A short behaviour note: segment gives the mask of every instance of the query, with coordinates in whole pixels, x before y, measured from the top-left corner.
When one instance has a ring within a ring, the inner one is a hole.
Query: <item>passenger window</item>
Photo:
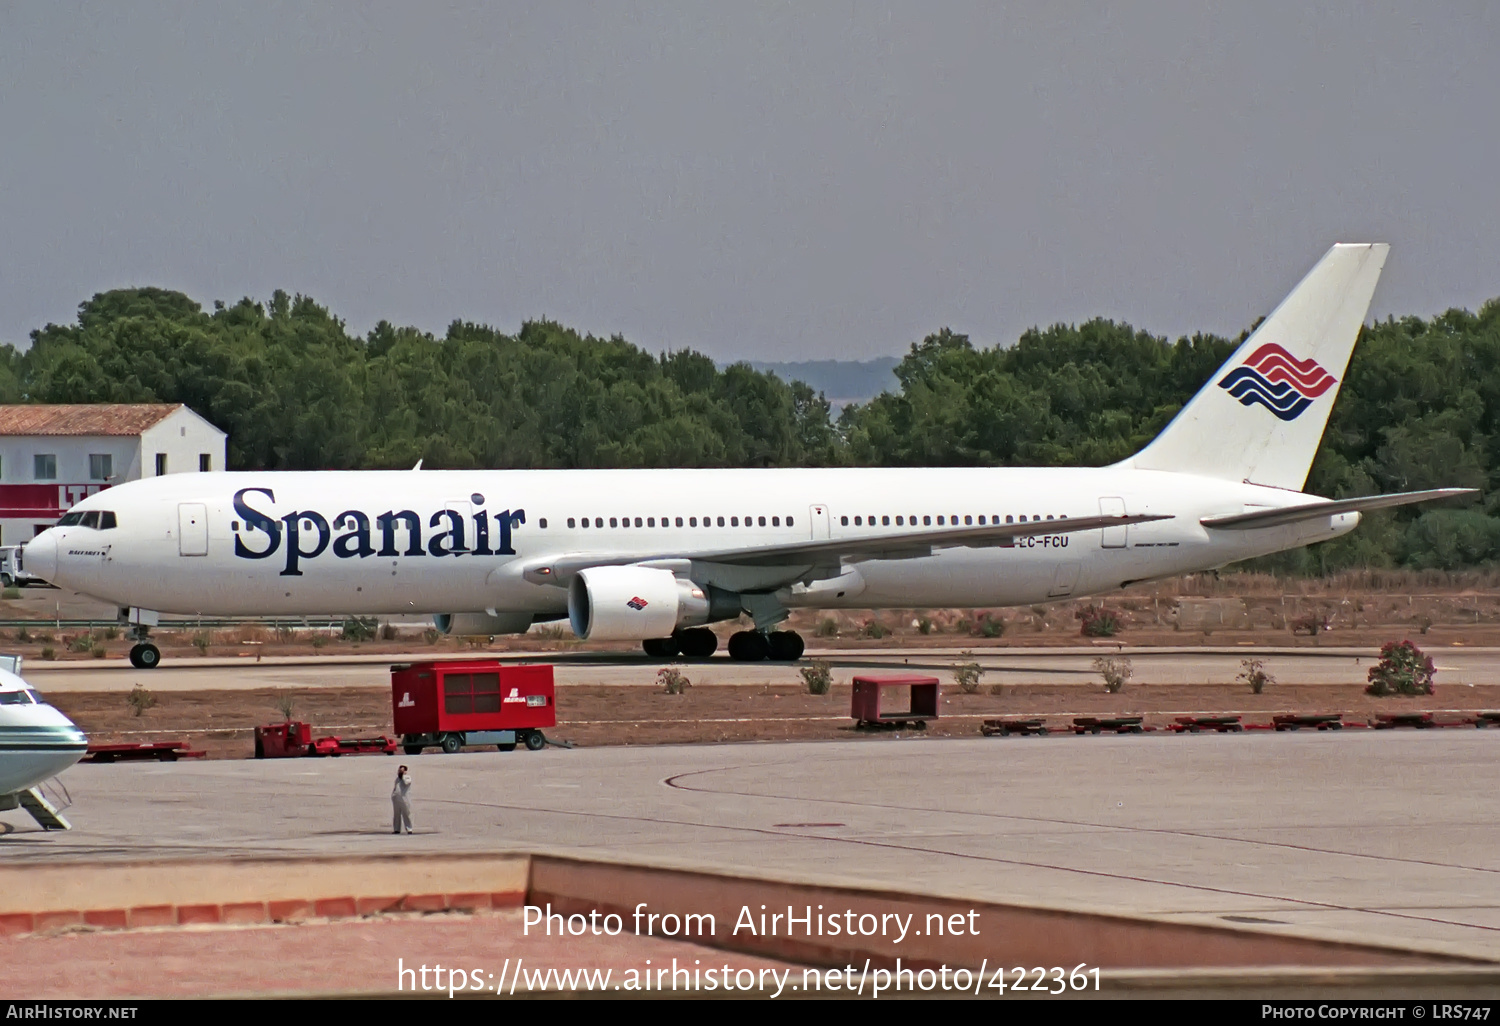
[[[116,514],[112,511],[101,511],[100,516],[100,530],[107,530],[117,528]]]
[[[730,526],[738,526],[739,524],[738,517],[733,517],[733,515],[730,519]]]
[[[973,522],[972,515],[965,515],[964,522],[966,526],[972,526]]]
[[[857,515],[854,518],[854,522],[855,526],[862,526],[862,517]]]
[[[1014,522],[1013,516],[1008,514],[1005,518],[1005,523],[1010,524]]]
[[[780,516],[772,516],[772,527],[780,527]]]
[[[944,516],[940,515],[937,518],[937,526],[945,526],[945,520]]]
[[[656,525],[656,519],[653,517],[647,517],[647,526],[654,528]]]
[[[684,526],[684,521],[682,517],[675,517],[675,526],[680,528]]]
[[[1050,521],[1054,519],[1054,516],[1050,514],[1046,516],[1046,519]]]
[[[924,526],[930,526],[932,522],[932,519],[930,515],[925,515],[922,517]]]
[[[762,527],[766,526],[766,518],[763,516],[758,516],[758,526]]]
[[[904,522],[904,518],[899,515],[896,518],[896,526],[903,526]]]
[[[617,528],[618,524],[617,518],[611,517],[609,520],[609,526],[612,528]]]
[[[698,518],[694,517],[689,517],[689,527],[698,527]]]
[[[786,526],[790,527],[793,526],[793,518],[789,516],[787,519]]]
[[[538,527],[541,529],[546,529],[548,525],[548,520],[544,517],[538,519]]]
[[[573,529],[576,525],[576,519],[570,516],[567,520],[567,524],[568,528]]]
[[[985,515],[979,515],[978,520],[978,525],[984,526],[986,522]]]

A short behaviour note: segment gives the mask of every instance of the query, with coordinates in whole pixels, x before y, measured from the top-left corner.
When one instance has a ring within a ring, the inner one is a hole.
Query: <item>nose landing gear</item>
[[[139,669],[153,669],[158,666],[161,656],[159,649],[153,644],[147,641],[140,641],[131,648],[129,658],[132,665]]]

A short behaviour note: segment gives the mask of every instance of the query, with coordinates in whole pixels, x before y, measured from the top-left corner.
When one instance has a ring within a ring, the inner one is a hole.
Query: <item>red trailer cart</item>
[[[542,728],[556,725],[554,678],[552,665],[512,665],[493,660],[430,662],[392,666],[392,697],[394,726],[406,754],[417,755],[427,746],[440,746],[445,753],[455,753],[465,746],[494,744],[500,751],[513,751],[518,742],[530,750],[539,750],[548,743]]]

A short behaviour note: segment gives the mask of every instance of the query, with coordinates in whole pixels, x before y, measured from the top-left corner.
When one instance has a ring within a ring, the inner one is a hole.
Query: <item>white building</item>
[[[182,404],[94,404],[86,405],[0,405],[0,545],[20,544],[54,523],[68,508],[88,495],[122,482],[171,473],[224,470],[226,454],[226,434]]]

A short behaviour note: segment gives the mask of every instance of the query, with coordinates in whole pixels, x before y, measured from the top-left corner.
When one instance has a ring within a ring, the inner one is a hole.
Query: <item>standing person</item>
[[[407,834],[413,833],[409,795],[411,780],[406,764],[398,767],[398,773],[391,794],[393,809],[393,834],[400,834],[404,828]]]

